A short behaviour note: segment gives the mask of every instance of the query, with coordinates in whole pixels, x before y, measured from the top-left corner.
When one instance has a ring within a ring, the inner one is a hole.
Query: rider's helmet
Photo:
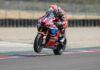
[[[50,5],[48,11],[48,12],[52,12],[55,16],[57,13],[58,7],[56,6],[58,5]]]
[[[50,9],[56,10],[57,12],[57,5],[50,5],[49,8]]]

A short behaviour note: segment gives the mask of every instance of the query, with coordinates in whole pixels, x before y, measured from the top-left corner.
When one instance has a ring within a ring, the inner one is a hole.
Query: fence
[[[14,27],[12,26],[16,27],[20,27],[24,26],[22,27],[26,26],[24,27],[29,26],[27,27],[35,26],[34,23],[37,23],[36,20],[37,19],[43,15],[48,8],[49,5],[52,4],[57,4],[57,5],[62,7],[66,12],[68,17],[69,22],[70,24],[68,25],[72,27],[76,26],[74,27],[83,26],[100,26],[100,5],[83,4],[79,4],[71,3],[73,4],[65,3],[54,3],[42,2],[26,1],[21,0],[17,1],[12,1],[14,0],[9,1],[1,0],[0,3],[0,27],[8,27],[6,26],[10,27],[8,26]]]
[[[35,27],[37,24],[37,20],[35,19],[0,19],[0,27]],[[98,19],[70,19],[68,20],[69,22],[69,27],[99,27],[100,25],[100,20]]]

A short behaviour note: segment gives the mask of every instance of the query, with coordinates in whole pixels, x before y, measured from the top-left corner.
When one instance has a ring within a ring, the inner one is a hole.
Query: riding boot
[[[58,38],[59,43],[63,45],[64,40],[64,36],[60,34]]]

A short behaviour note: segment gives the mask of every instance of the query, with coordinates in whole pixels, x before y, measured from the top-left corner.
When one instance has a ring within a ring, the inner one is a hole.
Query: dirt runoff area
[[[70,26],[67,30],[66,28],[67,43],[67,47],[70,48],[76,48],[91,47],[95,47],[100,46],[100,28],[98,27],[94,27],[96,28],[92,27],[81,27],[83,28],[77,27],[78,28],[74,27],[70,28]],[[37,29],[33,27],[28,27],[30,28],[0,28],[0,42],[5,42],[18,43],[33,44],[35,38],[37,33]]]

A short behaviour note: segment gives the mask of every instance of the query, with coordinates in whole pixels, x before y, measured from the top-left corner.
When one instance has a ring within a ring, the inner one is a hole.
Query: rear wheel
[[[67,40],[66,37],[63,43],[64,44],[59,44],[57,47],[57,49],[53,50],[54,54],[57,55],[61,55],[65,49],[66,48],[66,44]]]
[[[53,50],[54,54],[57,55],[61,55],[63,51],[61,48],[62,45],[58,45],[57,48],[58,49]]]
[[[36,53],[40,53],[43,47],[42,46],[43,38],[42,40],[43,36],[42,34],[38,34],[35,39],[34,44],[34,50]]]

